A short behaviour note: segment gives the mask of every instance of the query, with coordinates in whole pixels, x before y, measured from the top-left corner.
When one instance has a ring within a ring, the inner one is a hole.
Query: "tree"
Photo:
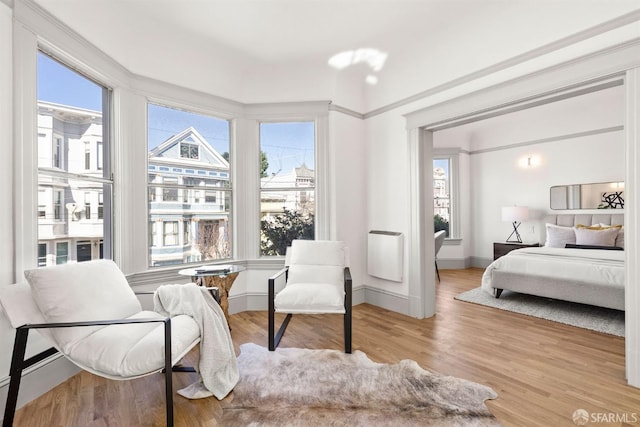
[[[286,249],[294,239],[314,240],[314,215],[310,213],[304,215],[299,211],[295,211],[284,208],[283,213],[276,216],[272,216],[266,217],[261,220],[261,229],[262,233],[261,246],[261,255],[285,255]]]
[[[260,177],[262,178],[266,178],[268,176],[266,172],[269,166],[269,163],[265,152],[261,150],[261,173]]]
[[[449,223],[446,219],[441,216],[437,214],[435,215],[434,216],[434,232],[437,232],[445,229],[446,233],[447,238],[449,235]]]

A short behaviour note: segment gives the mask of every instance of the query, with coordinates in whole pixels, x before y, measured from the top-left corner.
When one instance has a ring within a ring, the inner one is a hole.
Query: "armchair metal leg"
[[[438,279],[438,281],[440,281],[440,277],[438,268],[437,261],[435,261],[435,267]]]
[[[171,321],[169,317],[164,323],[165,343],[165,367],[164,371],[165,377],[165,388],[166,398],[165,402],[166,408],[166,427],[174,427],[173,400],[172,373],[171,342]]]
[[[344,275],[345,277],[344,283],[345,291],[345,298],[344,302],[345,304],[344,327],[345,353],[349,354],[352,353],[352,280],[350,270],[348,267],[345,267]]]
[[[345,353],[350,354],[352,353],[352,320],[351,311],[352,310],[348,309],[344,316],[344,327],[345,349]]]
[[[12,357],[10,368],[10,381],[5,409],[3,421],[3,427],[9,427],[13,425],[19,389],[22,375],[24,358],[29,330],[27,329],[18,328],[16,332]]]
[[[268,282],[268,347],[269,351],[275,351],[281,339],[285,332],[289,322],[291,320],[292,314],[288,314],[276,334],[275,332],[275,278],[270,278]]]

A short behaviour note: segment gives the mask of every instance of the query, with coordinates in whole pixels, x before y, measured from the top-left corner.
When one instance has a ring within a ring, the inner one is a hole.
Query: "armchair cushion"
[[[294,284],[288,284],[275,298],[275,307],[276,311],[290,313],[345,313],[344,300],[344,290],[342,285],[338,286],[332,284],[322,283],[298,283]]]
[[[289,275],[287,284],[306,283],[327,283],[343,287],[344,277],[343,273],[345,265],[345,247],[344,242],[338,241],[317,241],[293,240],[291,248],[291,253],[289,269]]]
[[[161,322],[149,323],[118,325],[109,325],[78,341],[69,350],[68,355],[76,364],[89,371],[99,372],[103,376],[107,375],[115,379],[122,377],[129,378],[146,374],[164,368],[164,326]],[[171,318],[172,358],[172,365],[180,360],[191,347],[192,343],[197,340],[200,335],[199,327],[192,317],[185,315],[179,315]],[[162,319],[166,317],[154,311],[142,311],[129,317],[133,319]]]
[[[290,265],[302,264],[311,265],[324,265],[345,266],[345,243],[340,241],[304,240],[292,240],[292,250],[290,260]]]
[[[50,323],[79,321],[124,319],[141,311],[141,306],[123,274],[114,262],[109,260],[96,260],[81,263],[69,264],[25,271],[25,276],[31,287],[33,297],[45,320]],[[52,329],[52,334],[62,352],[68,354],[71,348],[80,340],[96,332],[105,326],[85,327]]]

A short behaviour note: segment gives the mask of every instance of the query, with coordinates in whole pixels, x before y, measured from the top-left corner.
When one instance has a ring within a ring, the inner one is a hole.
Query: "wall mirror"
[[[624,182],[608,182],[606,183],[596,183],[552,186],[550,189],[550,208],[554,210],[577,209],[624,209]]]

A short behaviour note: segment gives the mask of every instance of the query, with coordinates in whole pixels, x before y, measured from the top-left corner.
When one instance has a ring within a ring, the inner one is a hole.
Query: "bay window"
[[[38,252],[37,266],[88,260],[103,255],[87,250],[86,241],[102,241],[107,245],[107,254],[110,259],[111,226],[110,212],[96,220],[91,220],[91,201],[95,194],[99,194],[102,200],[110,200],[113,182],[108,166],[101,170],[91,169],[91,165],[97,165],[100,159],[107,158],[109,135],[109,112],[110,90],[59,61],[46,53],[39,51],[37,57],[37,145],[38,191],[37,230]],[[91,149],[91,140],[100,140],[95,149]],[[46,253],[47,249],[54,251],[50,256]]]
[[[295,239],[315,239],[315,124],[312,120],[303,122],[286,122],[270,123],[264,122],[260,124],[260,205],[261,227],[260,256],[285,255],[286,248]]]
[[[148,247],[149,253],[149,266],[154,267],[187,263],[228,259],[232,257],[231,214],[232,190],[230,156],[230,121],[190,111],[149,103],[147,108],[148,122],[147,135],[148,145],[147,181],[149,222],[150,226]]]

